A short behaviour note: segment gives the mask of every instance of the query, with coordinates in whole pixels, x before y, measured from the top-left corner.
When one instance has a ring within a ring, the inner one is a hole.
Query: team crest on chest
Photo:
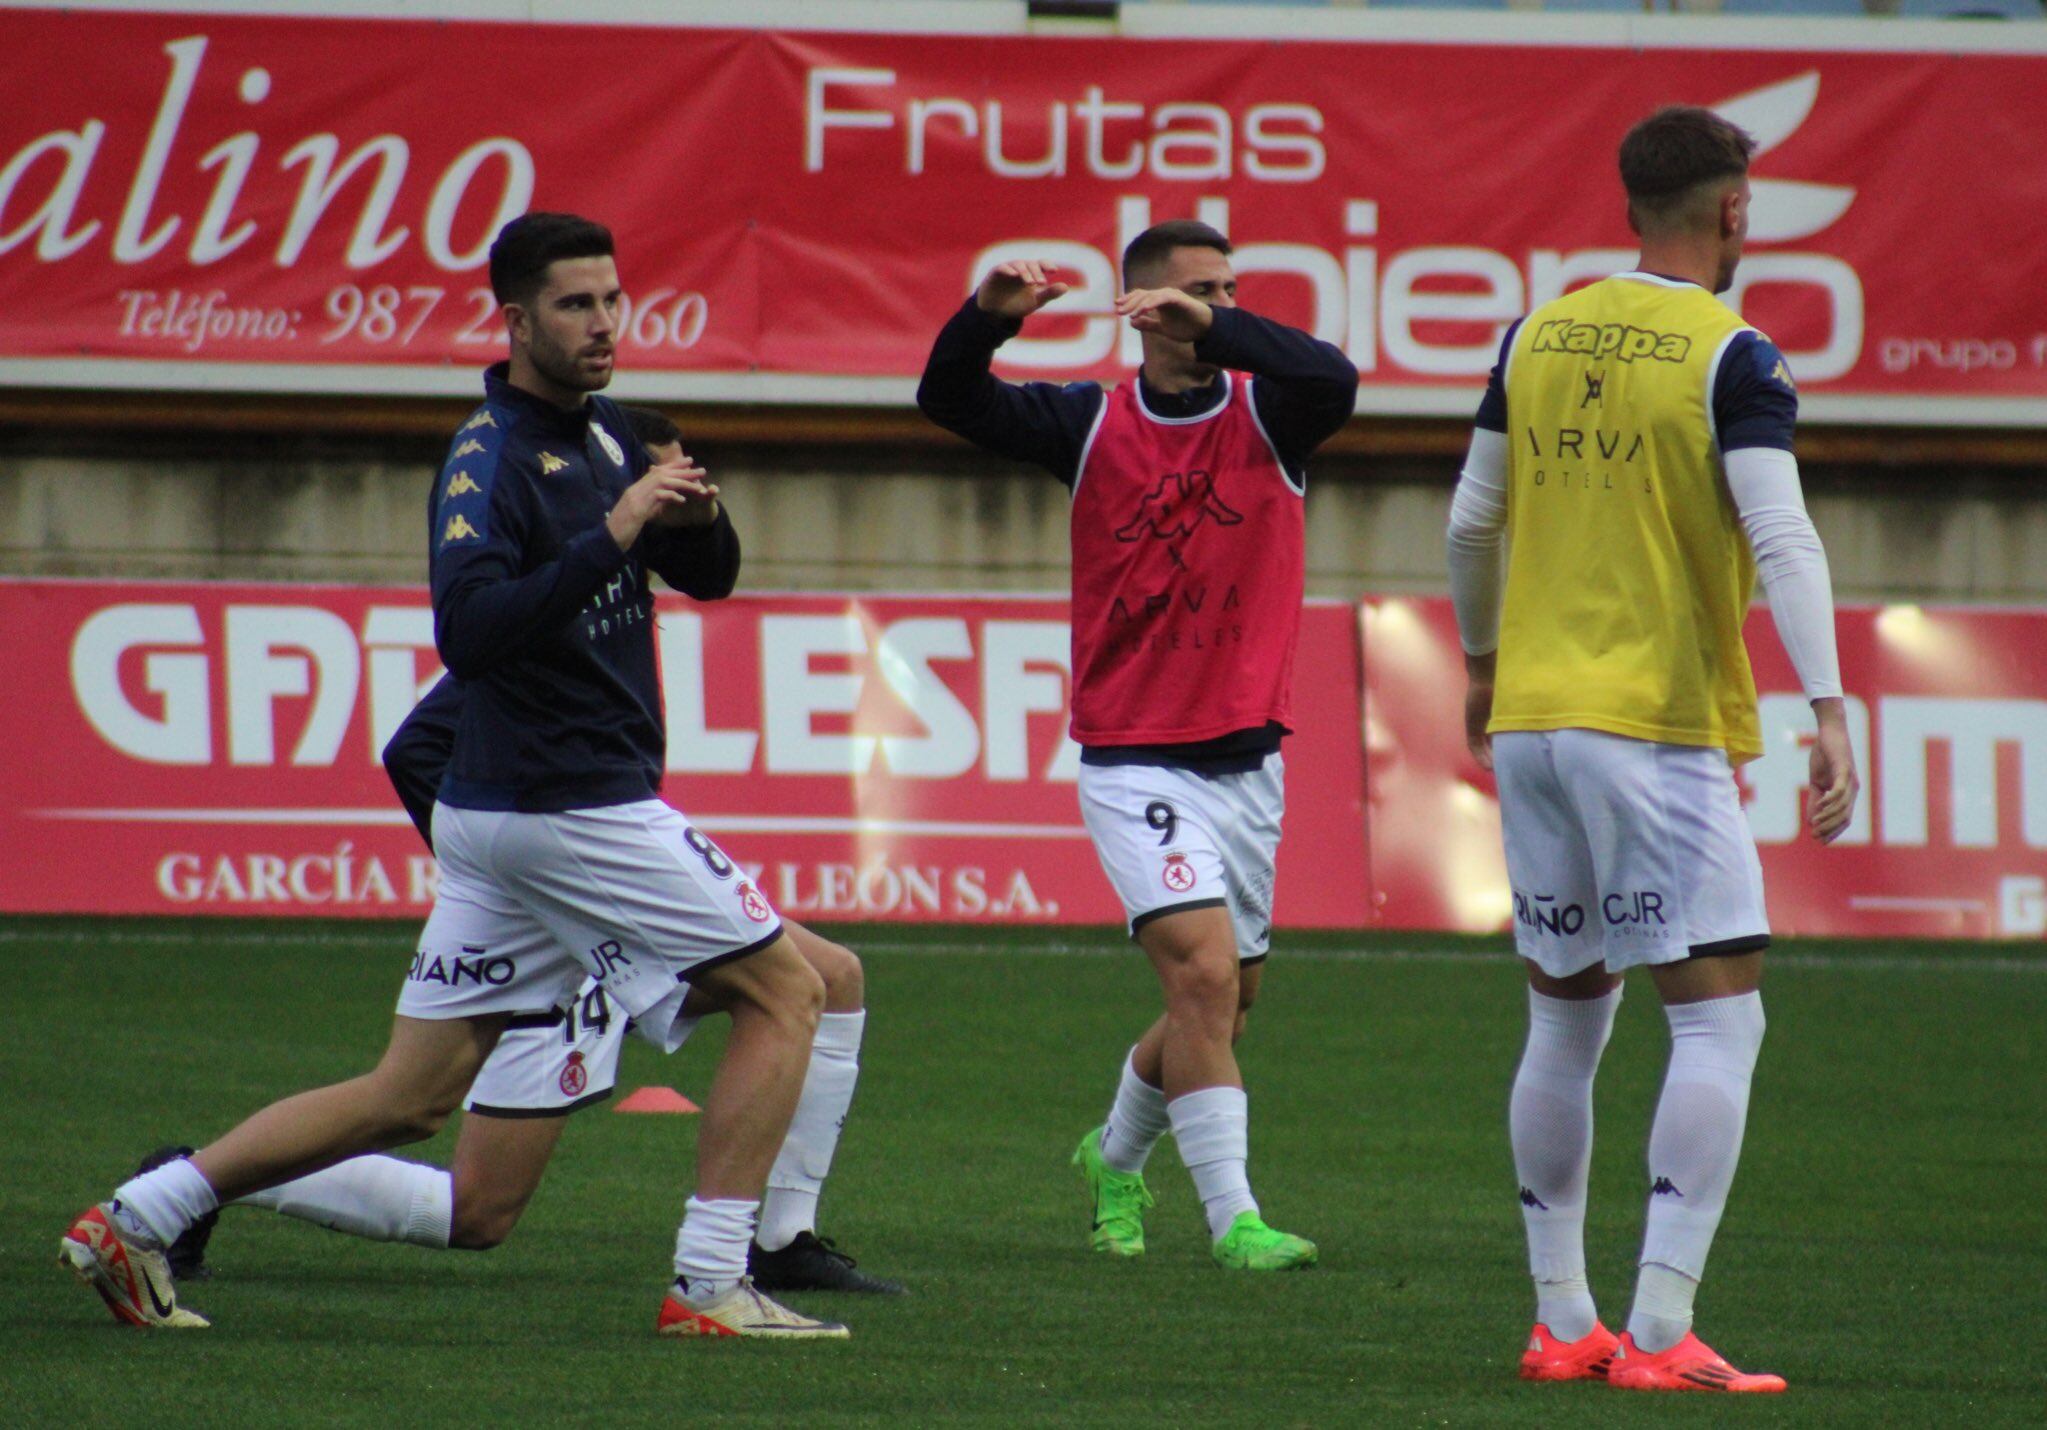
[[[592,428],[597,441],[607,456],[614,465],[623,468],[625,464],[624,452],[608,431],[601,425],[593,423]]]
[[[1189,892],[1197,882],[1197,873],[1184,855],[1174,853],[1166,856],[1162,873],[1162,880],[1166,888],[1176,893]]]

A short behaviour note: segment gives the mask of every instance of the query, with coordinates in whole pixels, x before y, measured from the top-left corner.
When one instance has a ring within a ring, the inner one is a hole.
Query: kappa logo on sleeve
[[[484,453],[485,449],[481,441],[475,438],[470,438],[457,447],[451,455],[451,460],[458,459],[467,455]]]
[[[442,547],[459,542],[481,540],[481,533],[468,519],[465,514],[457,513],[450,517],[443,530],[441,540]]]
[[[448,483],[443,494],[443,499],[446,500],[477,492],[481,489],[465,469],[455,473]]]
[[[465,432],[487,426],[495,429],[497,425],[488,409],[479,409],[459,430]]]

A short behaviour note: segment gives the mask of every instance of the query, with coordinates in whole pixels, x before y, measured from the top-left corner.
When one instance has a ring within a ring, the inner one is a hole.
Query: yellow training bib
[[[1711,385],[1725,344],[1749,326],[1720,300],[1695,285],[1638,274],[1613,277],[1548,303],[1525,318],[1510,348],[1504,383],[1509,443],[1508,560],[1491,731],[1591,728],[1644,740],[1723,748],[1737,764],[1761,754],[1755,691],[1741,632],[1754,581],[1754,562],[1722,474],[1711,408]]]

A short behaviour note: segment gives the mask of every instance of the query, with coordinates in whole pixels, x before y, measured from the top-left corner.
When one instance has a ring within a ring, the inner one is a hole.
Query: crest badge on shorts
[[[1197,873],[1183,854],[1167,854],[1161,877],[1166,888],[1177,893],[1184,893],[1192,889],[1197,881]]]
[[[564,1096],[573,1097],[580,1095],[588,1085],[588,1075],[584,1065],[584,1055],[580,1052],[571,1052],[558,1080],[560,1089]]]
[[[766,900],[750,882],[742,882],[737,890],[742,906],[748,918],[757,923],[766,923],[772,919],[773,913]]]

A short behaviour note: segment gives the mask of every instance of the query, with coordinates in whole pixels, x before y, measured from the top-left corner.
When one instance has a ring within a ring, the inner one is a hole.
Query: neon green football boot
[[[1093,1208],[1092,1246],[1095,1251],[1126,1258],[1141,1256],[1145,1250],[1141,1213],[1155,1203],[1140,1173],[1125,1173],[1109,1166],[1103,1159],[1100,1146],[1104,1128],[1098,1127],[1085,1135],[1072,1158],[1072,1164],[1080,1168],[1088,1186]]]
[[[1212,1245],[1212,1255],[1217,1264],[1225,1268],[1270,1271],[1312,1267],[1319,1258],[1315,1244],[1301,1237],[1274,1230],[1265,1224],[1256,1212],[1246,1211],[1236,1217],[1223,1237]]]

